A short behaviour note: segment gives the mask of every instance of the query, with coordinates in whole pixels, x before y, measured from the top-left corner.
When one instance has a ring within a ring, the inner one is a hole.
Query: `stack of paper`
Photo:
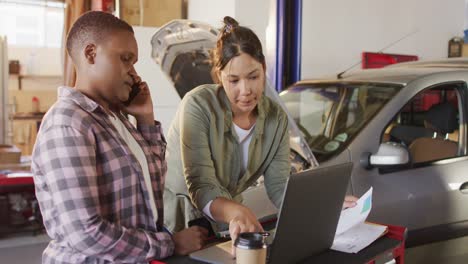
[[[357,201],[357,206],[342,211],[337,228],[333,244],[331,249],[348,253],[356,253],[369,245],[383,235],[387,230],[387,226],[378,225],[364,222],[372,209],[372,187]]]

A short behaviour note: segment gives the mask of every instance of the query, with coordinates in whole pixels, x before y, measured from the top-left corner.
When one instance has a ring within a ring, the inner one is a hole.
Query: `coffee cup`
[[[234,244],[236,248],[236,264],[265,264],[267,255],[267,245],[265,239],[269,236],[269,232],[247,232],[239,234],[239,235]]]

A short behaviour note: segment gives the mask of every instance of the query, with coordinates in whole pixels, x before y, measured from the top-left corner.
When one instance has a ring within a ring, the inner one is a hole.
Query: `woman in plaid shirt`
[[[141,81],[134,68],[138,55],[137,44],[131,26],[110,14],[99,12],[89,12],[78,18],[67,36],[67,50],[76,68],[77,76],[75,87],[60,87],[58,100],[43,119],[34,150],[32,166],[37,196],[47,232],[52,239],[43,254],[43,263],[146,263],[150,260],[164,258],[174,253],[185,254],[201,248],[206,238],[206,230],[196,227],[185,229],[173,235],[163,230],[163,195],[165,175],[167,170],[165,158],[166,143],[159,122],[154,121],[153,105],[147,84]],[[132,85],[138,83],[141,91],[127,107],[122,103],[128,100]],[[136,129],[122,113],[133,115],[137,121]]]

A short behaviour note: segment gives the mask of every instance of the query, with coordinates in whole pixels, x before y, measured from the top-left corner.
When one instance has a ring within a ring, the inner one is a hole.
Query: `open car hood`
[[[151,40],[152,48],[152,57],[173,84],[174,87],[181,98],[188,92],[199,85],[210,83],[214,83],[211,74],[211,51],[215,46],[219,30],[208,24],[189,20],[173,20],[160,28],[154,35]],[[295,152],[292,156],[293,162],[293,171],[298,171],[306,168],[319,166],[313,154],[301,133],[278,94],[267,81],[265,89],[265,95],[269,97],[281,105],[281,106],[288,115],[290,128],[290,141],[291,149]],[[295,164],[294,156],[297,152],[303,164],[299,165]]]

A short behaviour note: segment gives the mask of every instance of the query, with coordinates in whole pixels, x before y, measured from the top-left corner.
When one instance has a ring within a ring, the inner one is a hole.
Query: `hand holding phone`
[[[125,107],[126,106],[129,106],[132,101],[138,94],[141,90],[140,85],[140,83],[134,83],[131,88],[132,88],[127,101],[124,102]]]
[[[133,83],[128,99],[121,105],[123,111],[128,114],[134,116],[139,124],[154,124],[154,112],[152,100],[149,88],[147,83],[145,82],[136,74],[136,73],[132,75]]]

